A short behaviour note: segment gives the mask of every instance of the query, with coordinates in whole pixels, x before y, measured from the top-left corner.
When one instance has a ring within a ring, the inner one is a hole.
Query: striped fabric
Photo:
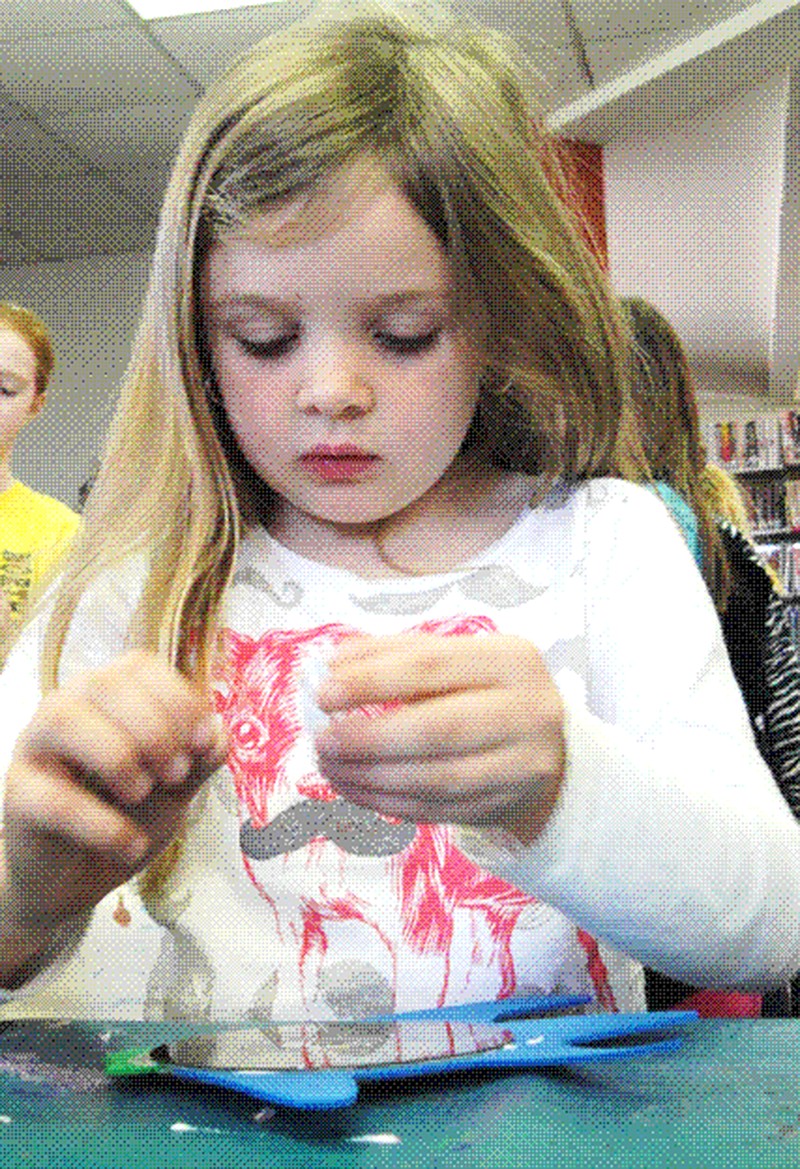
[[[749,711],[762,753],[784,798],[796,818],[800,820],[800,663],[792,635],[787,608],[780,597],[771,586],[767,596],[764,626],[762,677],[763,712],[756,712],[748,700]],[[767,1015],[800,1016],[800,973],[785,988],[764,996],[762,1014]],[[720,521],[720,527],[727,538],[726,547],[729,553],[735,548],[739,560],[757,566],[763,573],[763,565],[756,549],[729,523]]]
[[[742,632],[725,627],[726,643],[734,671],[740,683],[759,746],[783,795],[795,816],[800,820],[800,664],[792,635],[786,606],[772,585],[756,548],[731,522],[719,520],[718,524],[732,570],[735,592],[747,596],[748,608],[740,613],[748,618],[749,637],[746,641]]]
[[[786,607],[776,595],[769,601],[766,626],[767,631],[766,676],[768,699],[766,714],[766,729],[772,755],[771,764],[775,780],[796,818],[800,819],[800,666],[792,636]]]

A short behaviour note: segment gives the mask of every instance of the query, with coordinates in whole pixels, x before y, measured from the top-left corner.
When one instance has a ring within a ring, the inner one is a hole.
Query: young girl
[[[626,439],[628,348],[622,320],[597,267],[544,181],[523,78],[493,34],[369,15],[313,17],[260,44],[202,100],[182,146],[166,198],[143,320],[111,440],[86,510],[86,529],[49,611],[31,626],[2,677],[6,776],[0,963],[10,1013],[241,1019],[347,1018],[540,991],[588,992],[599,1010],[643,1007],[641,961],[702,985],[758,986],[783,979],[800,964],[800,833],[757,754],[707,594],[673,521],[649,492],[609,475],[635,473],[635,452]]]

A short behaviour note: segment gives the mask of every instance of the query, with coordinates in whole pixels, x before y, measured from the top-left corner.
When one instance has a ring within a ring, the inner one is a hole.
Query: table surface
[[[23,1022],[4,1026],[0,1034],[0,1165],[21,1169],[239,1169],[335,1169],[346,1166],[367,1169],[589,1169],[700,1169],[719,1164],[727,1169],[800,1166],[800,1020],[740,1020],[698,1022],[677,1055],[554,1071],[417,1080],[400,1085],[362,1086],[358,1104],[339,1113],[317,1114],[272,1110],[233,1093],[191,1086],[163,1076],[111,1082],[102,1071],[105,1052],[132,1046],[153,1046],[188,1030],[173,1024]]]

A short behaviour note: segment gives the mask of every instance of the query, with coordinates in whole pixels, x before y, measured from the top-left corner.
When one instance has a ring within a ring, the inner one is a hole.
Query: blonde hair
[[[752,529],[751,510],[744,494],[735,480],[724,469],[713,463],[706,463],[700,478],[700,492],[705,506],[717,518],[727,521],[752,542]],[[776,591],[780,594],[784,594],[786,590],[780,575],[769,561],[761,558],[762,566],[769,576]]]
[[[705,505],[713,515],[734,525],[741,533],[750,538],[752,531],[751,517],[744,497],[737,483],[723,468],[711,463],[706,463],[700,477],[700,490]]]
[[[365,3],[313,14],[260,42],[212,86],[198,105],[181,145],[165,197],[143,315],[106,451],[48,628],[43,659],[44,686],[56,685],[59,658],[76,604],[98,574],[140,550],[150,557],[146,585],[130,631],[129,643],[159,652],[199,682],[208,682],[216,646],[221,607],[231,578],[242,525],[268,516],[270,493],[241,458],[212,383],[197,288],[208,248],[261,210],[319,191],[346,165],[362,158],[376,159],[440,240],[452,265],[462,306],[480,304],[487,361],[479,408],[470,440],[495,465],[576,479],[599,474],[644,475],[626,410],[630,355],[625,326],[605,278],[545,176],[541,162],[549,144],[526,93],[531,88],[505,37],[462,21],[434,25]]]
[[[0,301],[0,329],[7,329],[14,332],[23,339],[33,353],[36,367],[35,382],[36,394],[45,393],[54,364],[54,354],[51,340],[46,324],[31,310],[10,301]]]
[[[708,455],[701,440],[699,419],[693,381],[684,348],[675,330],[656,307],[642,298],[630,297],[622,302],[631,324],[633,346],[639,365],[639,373],[634,384],[633,401],[645,455],[653,479],[667,483],[685,499],[696,516],[703,560],[703,574],[718,611],[724,612],[731,587],[730,567],[716,522],[717,514],[711,505],[704,483]]]

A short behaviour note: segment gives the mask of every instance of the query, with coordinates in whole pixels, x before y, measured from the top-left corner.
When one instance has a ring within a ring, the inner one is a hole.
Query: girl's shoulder
[[[575,542],[581,546],[583,555],[593,562],[618,560],[620,551],[626,550],[638,556],[656,558],[660,561],[687,550],[698,560],[694,548],[696,541],[696,521],[692,512],[678,514],[653,486],[607,477],[590,479],[570,487],[561,505],[570,518],[561,521],[564,529],[569,529]]]
[[[37,491],[19,480],[15,480],[9,488],[0,497],[4,503],[24,508],[31,515],[54,517],[77,524],[80,519],[79,515],[65,503],[54,497],[41,492]]]
[[[542,503],[542,508],[567,509],[591,522],[609,521],[623,524],[629,522],[634,524],[654,522],[658,524],[663,519],[664,507],[656,492],[647,485],[634,483],[624,479],[608,477],[596,477],[572,484],[560,483],[556,485]]]
[[[717,527],[733,577],[734,588],[745,589],[761,597],[764,603],[768,602],[772,596],[778,594],[768,570],[757,548],[739,528],[727,519],[716,519]]]
[[[676,491],[666,483],[658,481],[647,487],[661,499],[679,528],[698,565],[702,570],[703,558],[698,519],[690,504]]]
[[[23,539],[34,537],[37,544],[45,545],[55,540],[64,540],[74,535],[80,524],[80,516],[60,500],[36,491],[17,479],[0,497],[0,515],[6,534],[13,535],[18,530]]]

